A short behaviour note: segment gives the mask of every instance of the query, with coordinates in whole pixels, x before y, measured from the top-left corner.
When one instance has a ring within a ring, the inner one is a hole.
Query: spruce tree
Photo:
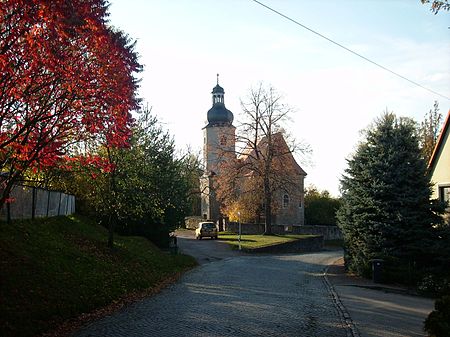
[[[341,181],[342,191],[342,206],[338,213],[338,222],[344,236],[346,263],[349,269],[363,275],[369,275],[372,258],[384,258],[393,269],[408,271],[425,266],[430,257],[434,234],[433,225],[440,222],[440,217],[433,211],[430,203],[431,189],[429,178],[426,173],[427,166],[421,152],[415,123],[410,119],[397,117],[391,113],[386,113],[365,132],[365,140],[359,144],[355,153],[348,163],[348,167]]]

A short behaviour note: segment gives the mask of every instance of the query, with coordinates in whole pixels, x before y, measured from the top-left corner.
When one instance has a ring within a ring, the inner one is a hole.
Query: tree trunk
[[[4,183],[4,187],[1,191],[0,202],[0,209],[6,204],[9,202],[10,195],[16,181],[17,181],[17,177],[12,178],[14,179],[8,179],[6,183]]]
[[[108,199],[109,205],[108,204],[109,212],[108,236],[108,247],[112,249],[114,246],[114,233],[116,221],[117,217],[116,218],[117,211],[115,206],[116,198],[116,185],[115,172],[116,174],[115,168],[110,172],[110,186],[109,201]],[[109,147],[107,147],[107,151],[109,163],[113,163],[113,158]]]

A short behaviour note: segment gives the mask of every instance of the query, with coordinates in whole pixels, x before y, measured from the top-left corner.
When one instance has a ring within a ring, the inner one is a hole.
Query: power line
[[[284,18],[322,38],[353,54],[374,65],[390,73],[419,87],[432,93],[448,100],[450,100],[450,98],[420,84],[384,66],[360,54],[337,42],[310,28],[297,21],[286,15],[272,8],[257,0],[252,0],[254,2]]]

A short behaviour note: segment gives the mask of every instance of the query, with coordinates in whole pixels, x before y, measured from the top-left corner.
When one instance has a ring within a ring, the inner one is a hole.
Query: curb
[[[334,287],[329,280],[327,275],[330,265],[328,265],[324,270],[324,275],[323,273],[325,283],[336,307],[338,311],[342,323],[347,329],[347,337],[361,337],[359,332],[349,314],[346,308],[342,302]]]

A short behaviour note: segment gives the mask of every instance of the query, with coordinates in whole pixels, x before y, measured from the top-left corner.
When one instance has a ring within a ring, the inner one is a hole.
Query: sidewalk
[[[426,335],[423,331],[423,322],[434,306],[434,300],[407,294],[406,290],[399,287],[377,284],[369,280],[345,274],[343,263],[343,259],[340,259],[328,267],[326,278],[334,290],[336,301],[342,312],[343,318],[353,329],[353,336],[370,337],[421,337]]]

